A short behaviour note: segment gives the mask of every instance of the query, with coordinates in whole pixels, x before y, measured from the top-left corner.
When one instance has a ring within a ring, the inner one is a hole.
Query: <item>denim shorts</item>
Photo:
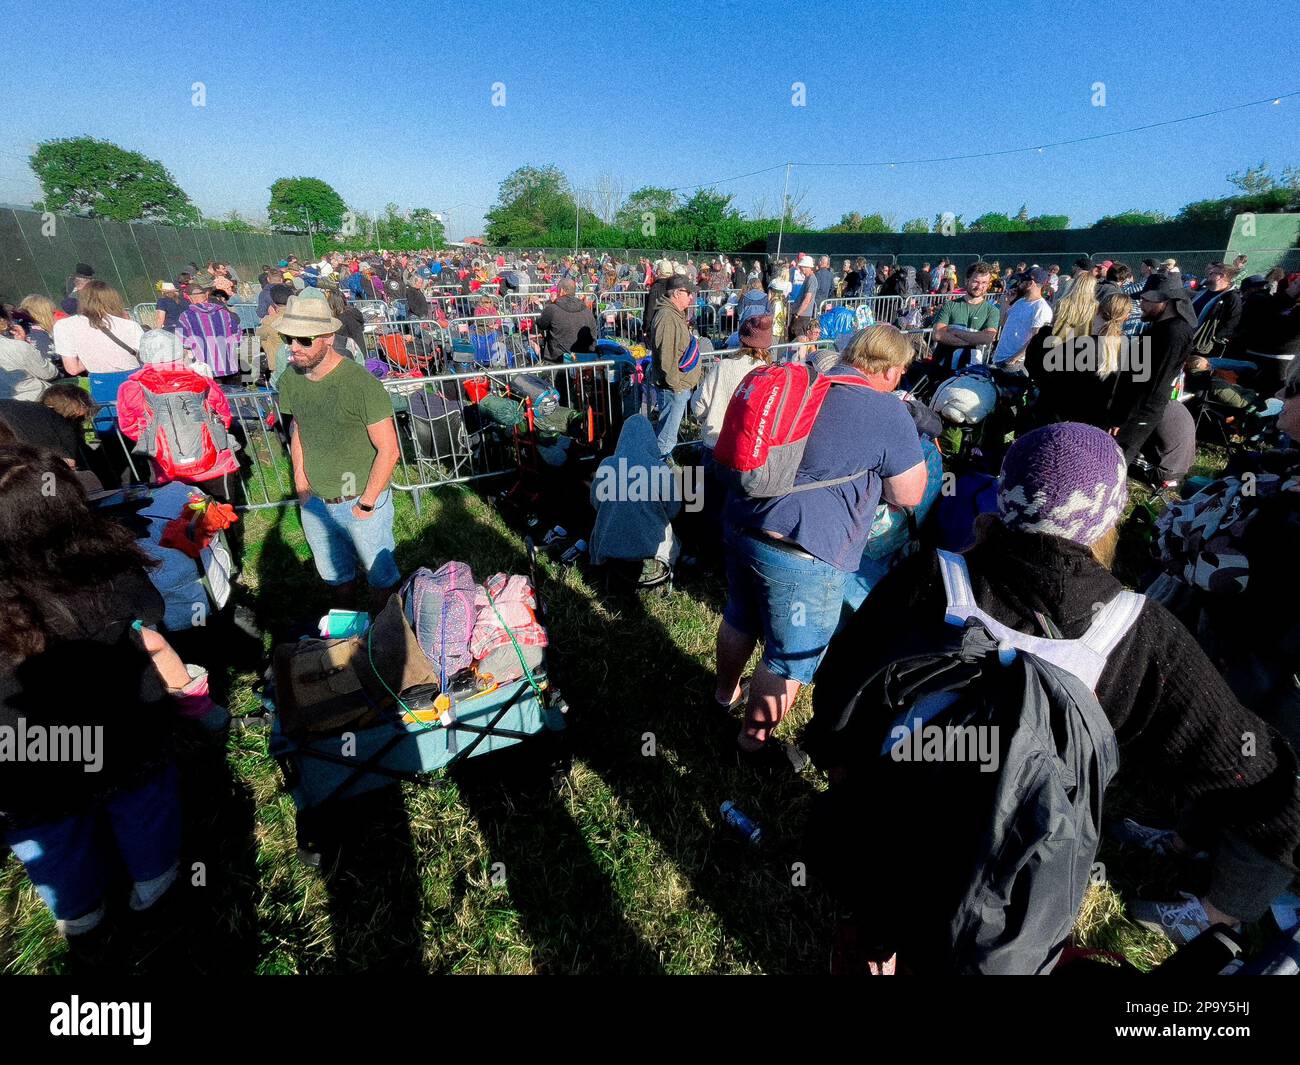
[[[723,617],[735,630],[764,641],[762,662],[777,676],[805,684],[811,681],[840,620],[847,574],[817,558],[763,541],[729,526],[726,533],[728,598]]]
[[[178,859],[181,840],[181,812],[177,767],[173,764],[132,790],[116,794],[89,811],[54,822],[12,829],[3,838],[23,864],[37,892],[58,920],[71,920],[93,911],[102,900],[120,860],[136,883],[162,876]]]
[[[356,579],[358,561],[366,571],[370,585],[376,588],[389,588],[400,582],[400,574],[394,558],[394,507],[391,487],[378,496],[374,512],[367,519],[359,519],[351,513],[356,500],[328,503],[313,494],[300,508],[301,523],[319,575],[328,585],[341,585]]]

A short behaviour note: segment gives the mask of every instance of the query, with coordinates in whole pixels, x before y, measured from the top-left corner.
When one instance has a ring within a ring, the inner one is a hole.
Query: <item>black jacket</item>
[[[1296,869],[1300,843],[1300,787],[1296,755],[1278,733],[1239,702],[1187,630],[1160,604],[1148,600],[1134,626],[1112,653],[1095,692],[1121,746],[1120,770],[1193,804],[1206,823],[1235,831],[1263,855]],[[1082,547],[1056,537],[1010,532],[996,524],[985,542],[965,553],[977,603],[997,620],[1025,633],[1040,634],[1034,615],[1037,610],[1051,619],[1066,639],[1079,638],[1093,622],[1095,604],[1109,602],[1121,588],[1120,582]],[[876,587],[842,632],[835,637],[817,674],[813,697],[814,716],[805,732],[804,745],[824,769],[838,764],[832,723],[871,667],[889,661],[890,634],[906,632],[912,619],[943,617],[945,597],[935,553],[925,551],[899,564]],[[1248,732],[1256,738],[1254,755],[1244,755],[1242,736]],[[878,648],[870,664],[863,661],[866,648]]]
[[[1204,292],[1193,301],[1193,306],[1199,317],[1203,309],[1214,299],[1209,315],[1214,322],[1214,340],[1221,342],[1230,342],[1236,333],[1242,316],[1243,302],[1240,291],[1235,288],[1229,288],[1219,294]]]
[[[1170,401],[1174,383],[1192,351],[1193,329],[1182,317],[1174,316],[1153,323],[1142,339],[1150,339],[1149,349],[1143,344],[1138,351],[1149,352],[1150,366],[1139,366],[1136,357],[1131,362],[1130,370],[1116,391],[1112,414],[1121,430],[1118,442],[1133,461],[1132,447],[1139,446],[1153,430],[1165,405]]]
[[[84,762],[6,761],[0,763],[0,825],[16,826],[45,823],[84,811],[111,794],[140,784],[167,763],[176,711],[146,653],[129,627],[136,618],[152,626],[162,621],[163,600],[142,569],[120,575],[95,594],[88,593],[41,605],[57,635],[42,652],[16,664],[0,662],[0,727],[15,738],[33,726],[102,729],[101,769],[87,773]]]
[[[413,319],[429,319],[429,304],[423,290],[408,286],[406,290],[405,295],[409,317]]]
[[[594,316],[589,307],[575,296],[566,295],[547,305],[538,319],[537,325],[542,337],[542,356],[545,361],[556,363],[563,361],[563,352],[589,353],[594,351],[597,337],[597,328]]]
[[[1046,325],[1037,330],[1026,346],[1025,369],[1040,391],[1034,410],[1042,422],[1073,421],[1108,429],[1120,423],[1113,411],[1114,398],[1123,380],[1122,370],[1103,379],[1096,373],[1093,361],[1098,353],[1099,338],[1090,337],[1074,338],[1056,347],[1048,347],[1047,342],[1051,335],[1051,325]]]

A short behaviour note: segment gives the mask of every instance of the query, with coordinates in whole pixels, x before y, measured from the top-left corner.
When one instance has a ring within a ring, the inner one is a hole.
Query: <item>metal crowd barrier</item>
[[[379,322],[365,332],[367,358],[376,358],[384,362],[392,373],[418,372],[424,374],[442,372],[450,361],[452,345],[447,325],[436,319],[406,319],[401,321]]]
[[[395,490],[410,493],[419,513],[423,491],[446,484],[465,483],[519,471],[540,470],[542,466],[563,463],[567,447],[562,441],[582,438],[595,454],[621,417],[613,418],[614,411],[628,412],[621,395],[619,364],[612,360],[446,373],[418,379],[384,382],[394,401],[401,456],[392,482]],[[554,436],[554,443],[534,447],[517,441],[514,426],[527,424],[531,416],[533,425]]]
[[[541,361],[536,328],[537,314],[505,314],[491,312],[452,320],[447,324],[453,361],[495,368],[536,365]]]

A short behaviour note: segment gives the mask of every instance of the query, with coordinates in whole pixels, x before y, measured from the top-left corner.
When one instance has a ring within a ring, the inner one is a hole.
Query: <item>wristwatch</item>
[[[369,513],[373,512],[375,508],[373,504],[366,504],[359,499],[358,498],[357,507],[365,513]]]

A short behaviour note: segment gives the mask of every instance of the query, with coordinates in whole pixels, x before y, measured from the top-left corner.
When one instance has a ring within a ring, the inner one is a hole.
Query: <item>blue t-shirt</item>
[[[751,499],[735,495],[728,502],[727,520],[740,529],[757,528],[780,534],[820,560],[849,573],[858,567],[880,498],[882,479],[899,475],[925,460],[917,430],[903,402],[892,394],[862,388],[832,386],[809,435],[795,485],[853,475],[865,469],[869,472],[851,481],[770,499]],[[854,374],[852,369],[838,368],[830,372],[836,376]]]

